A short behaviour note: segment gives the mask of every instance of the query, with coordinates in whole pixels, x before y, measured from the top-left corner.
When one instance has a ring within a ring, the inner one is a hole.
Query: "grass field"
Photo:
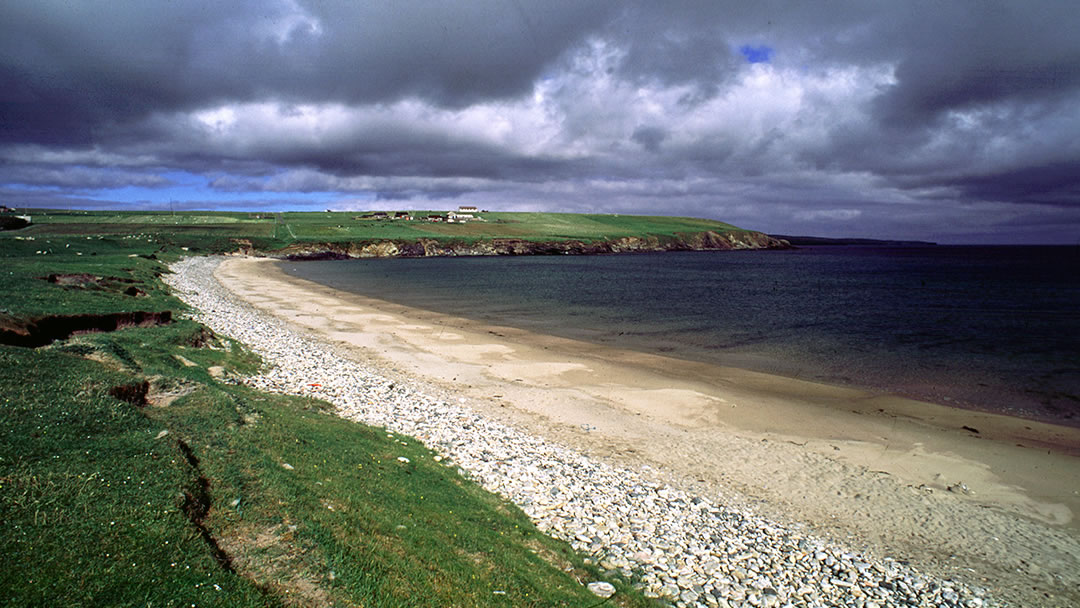
[[[4,547],[4,568],[0,568],[0,605],[19,606],[597,606],[600,602],[580,582],[609,579],[621,590],[606,605],[652,606],[625,581],[598,571],[567,545],[540,534],[515,506],[477,487],[414,440],[340,419],[319,401],[261,393],[220,379],[257,370],[260,361],[242,347],[178,316],[170,324],[73,335],[36,349],[0,343],[0,546]],[[27,327],[30,320],[52,317],[184,310],[157,278],[184,250],[214,251],[219,239],[260,237],[272,242],[278,219],[257,220],[226,214],[217,223],[198,223],[222,214],[202,214],[183,224],[169,223],[166,214],[35,215],[32,228],[0,234],[0,320],[5,327]],[[286,217],[299,239],[329,228],[309,215]],[[137,229],[125,235],[117,226]]]
[[[462,224],[434,223],[418,219],[413,221],[361,219],[362,212],[288,212],[279,214],[214,212],[146,212],[27,210],[34,224],[17,232],[36,239],[67,239],[79,236],[121,236],[174,247],[186,246],[196,251],[229,251],[237,249],[237,241],[245,240],[261,251],[272,251],[294,243],[332,243],[386,240],[415,241],[421,239],[472,241],[481,239],[512,238],[534,241],[556,241],[575,240],[587,243],[624,237],[651,237],[669,238],[708,231],[727,232],[741,229],[719,221],[679,217],[541,213],[478,213],[485,220]],[[438,212],[416,211],[413,217],[422,218]]]

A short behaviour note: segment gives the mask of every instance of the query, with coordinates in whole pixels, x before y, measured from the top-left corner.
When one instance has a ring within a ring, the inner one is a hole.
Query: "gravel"
[[[430,396],[419,388],[384,376],[379,370],[342,357],[330,346],[241,301],[217,283],[212,273],[221,259],[197,256],[174,264],[166,281],[180,298],[199,311],[192,317],[217,332],[237,339],[266,359],[264,373],[240,381],[262,390],[321,398],[333,404],[342,417],[417,439],[439,454],[436,459],[519,506],[544,532],[568,542],[603,568],[635,582],[647,596],[665,598],[675,606],[734,607],[954,607],[971,608],[1000,606],[982,591],[958,582],[937,579],[891,559],[875,559],[760,517],[744,509],[722,504],[661,482],[645,467],[639,470],[610,466],[556,444],[486,418],[469,409],[464,398],[454,402]]]

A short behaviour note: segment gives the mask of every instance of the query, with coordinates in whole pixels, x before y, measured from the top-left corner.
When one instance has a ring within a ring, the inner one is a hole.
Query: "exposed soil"
[[[39,278],[52,284],[73,289],[96,289],[112,291],[133,297],[144,297],[148,294],[136,285],[140,281],[130,278],[104,277],[84,273],[68,274],[54,274]]]
[[[76,286],[93,285],[99,285],[104,278],[84,273],[78,274],[51,274],[46,277],[41,278],[50,283],[65,286],[78,285]]]
[[[148,327],[168,324],[172,322],[172,311],[167,310],[158,312],[141,311],[92,315],[53,315],[41,317],[22,318],[0,315],[0,344],[36,348],[80,334],[89,333],[109,332],[131,327]]]
[[[218,338],[214,332],[204,326],[200,326],[200,329],[194,334],[186,340],[186,345],[195,348],[203,348],[203,347],[217,342]]]
[[[159,377],[150,378],[148,393],[145,396],[145,403],[157,407],[167,407],[177,400],[194,392],[204,385],[197,383]]]
[[[232,558],[232,563],[238,572],[281,601],[285,606],[303,608],[333,605],[335,600],[328,588],[328,582],[333,580],[332,573],[329,579],[313,571],[308,557],[316,548],[304,545],[296,533],[297,525],[291,525],[287,519],[284,523],[263,527],[242,524],[234,527],[226,533],[221,542]]]
[[[115,386],[109,390],[109,394],[118,400],[126,402],[137,407],[142,407],[148,404],[147,397],[150,385],[148,381],[144,380],[140,382],[136,382]]]

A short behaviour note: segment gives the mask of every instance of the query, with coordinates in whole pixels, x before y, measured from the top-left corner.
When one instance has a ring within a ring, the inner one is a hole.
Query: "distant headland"
[[[937,246],[935,242],[912,240],[897,240],[861,238],[834,238],[810,236],[795,236],[772,234],[773,238],[785,241],[796,247],[801,246]]]
[[[189,211],[183,212],[54,210],[32,209],[32,223],[17,230],[19,237],[35,239],[71,235],[148,239],[164,248],[181,247],[192,253],[225,253],[296,259],[524,255],[580,255],[672,251],[712,251],[789,248],[789,242],[715,220],[683,217],[600,214],[492,212],[465,205],[454,211],[414,211],[238,212]]]

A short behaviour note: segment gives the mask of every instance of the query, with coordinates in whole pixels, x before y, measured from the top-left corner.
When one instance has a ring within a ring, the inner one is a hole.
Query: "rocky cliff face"
[[[337,259],[360,258],[488,256],[511,255],[588,255],[639,252],[680,251],[717,251],[759,249],[782,249],[791,247],[787,242],[758,232],[748,231],[736,231],[720,233],[710,231],[667,238],[651,237],[625,237],[602,241],[587,242],[573,240],[540,242],[506,238],[485,239],[472,242],[438,241],[426,238],[415,241],[386,240],[343,243],[296,243],[280,250],[264,253],[267,255],[292,259]]]

